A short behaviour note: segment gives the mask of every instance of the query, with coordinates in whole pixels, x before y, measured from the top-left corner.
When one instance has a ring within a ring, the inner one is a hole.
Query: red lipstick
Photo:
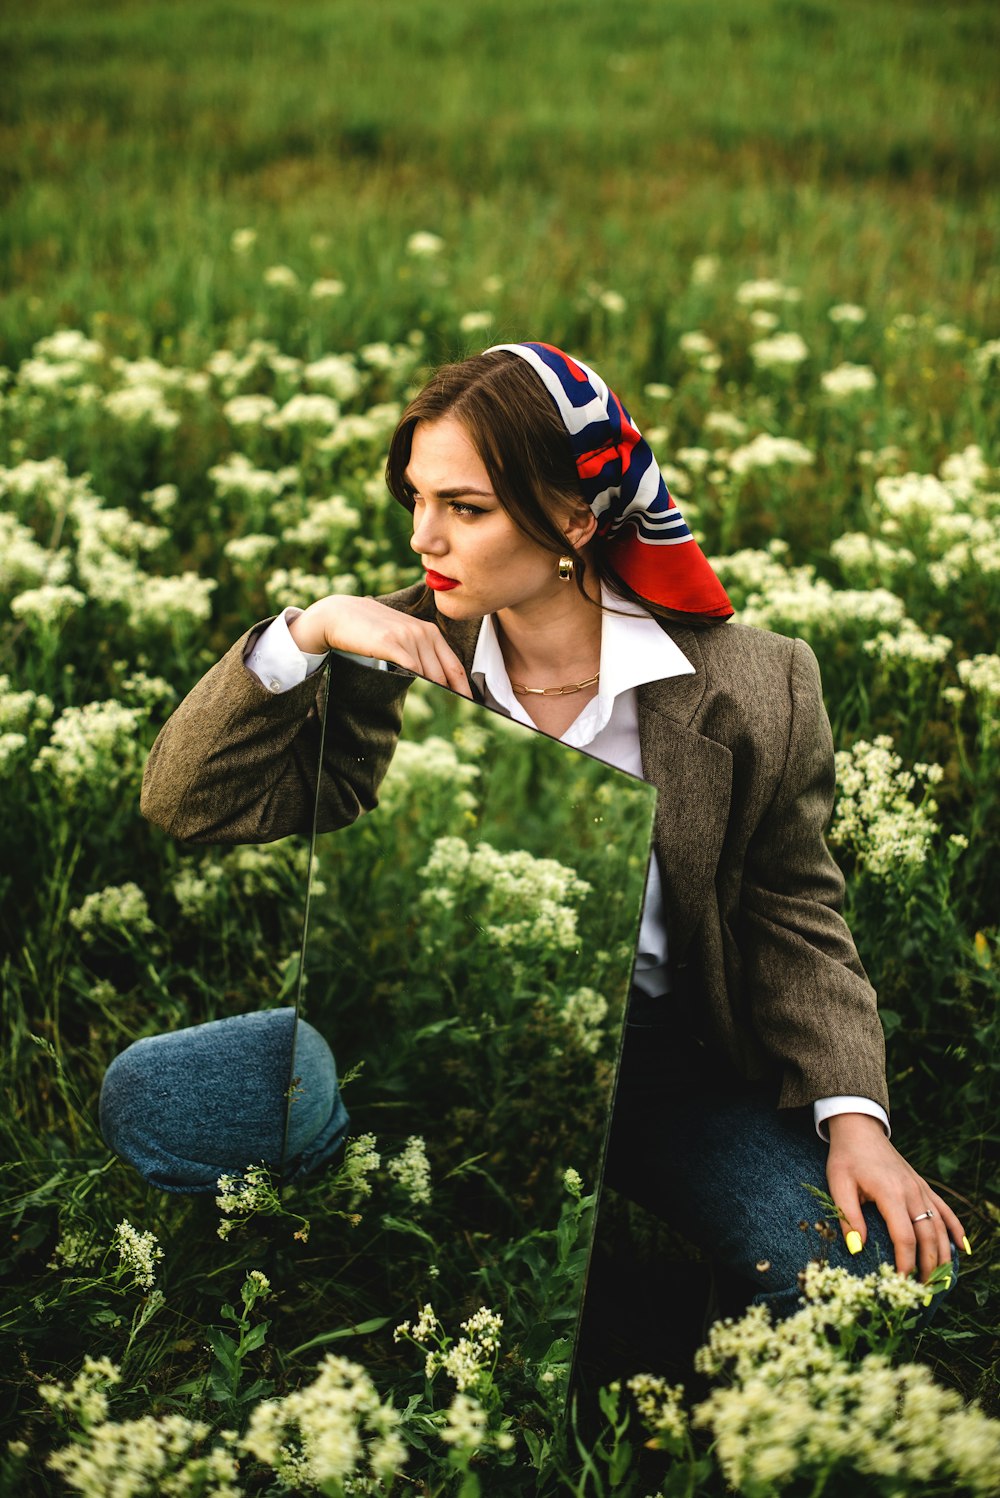
[[[458,580],[443,575],[425,568],[426,585],[434,591],[446,591],[459,586]]]

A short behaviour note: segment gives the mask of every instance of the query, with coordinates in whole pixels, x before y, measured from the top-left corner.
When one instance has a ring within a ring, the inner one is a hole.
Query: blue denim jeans
[[[817,1256],[861,1276],[883,1261],[894,1263],[894,1248],[882,1216],[869,1204],[863,1208],[868,1231],[864,1250],[852,1257],[837,1223],[828,1245],[813,1226],[824,1218],[823,1207],[806,1187],[828,1191],[825,1170],[827,1145],[816,1133],[811,1110],[777,1110],[773,1088],[746,1083],[719,1058],[669,1022],[628,1023],[609,1141],[605,1179],[609,1185],[676,1229],[712,1261],[736,1272],[777,1318],[799,1308],[798,1274]],[[953,1255],[953,1282],[957,1273],[957,1255]]]
[[[153,1187],[180,1193],[212,1193],[221,1174],[240,1175],[248,1165],[264,1162],[276,1174],[281,1168],[285,1129],[286,1097],[291,1072],[293,1034],[295,1038],[295,1073],[298,1080],[289,1117],[284,1179],[292,1179],[326,1163],[338,1151],[350,1123],[339,1090],[334,1059],[327,1043],[311,1025],[300,1020],[296,1035],[294,1010],[286,1008],[235,1016],[138,1040],[115,1058],[105,1073],[100,1099],[100,1127],[109,1148],[136,1168]]]

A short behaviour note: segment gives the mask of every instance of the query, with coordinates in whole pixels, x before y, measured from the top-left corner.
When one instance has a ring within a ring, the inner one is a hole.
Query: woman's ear
[[[592,537],[597,528],[597,520],[589,506],[581,505],[573,511],[569,519],[563,527],[563,532],[570,547],[575,550],[581,549]]]

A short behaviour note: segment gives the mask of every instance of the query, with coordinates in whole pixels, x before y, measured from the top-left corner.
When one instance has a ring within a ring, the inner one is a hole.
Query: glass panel
[[[595,1192],[601,1160],[651,841],[655,791],[648,784],[420,679],[406,693],[403,729],[371,814],[318,839],[302,1013],[335,1053],[354,1139],[373,1134],[380,1165],[372,1174],[374,1196],[329,1198],[362,1217],[344,1248],[343,1231],[313,1219],[313,1237],[329,1279],[329,1325],[355,1325],[373,1318],[412,1319],[428,1299],[449,1334],[481,1304],[505,1316],[504,1353],[552,1360],[562,1389],[571,1356],[590,1240],[590,1213],[566,1191],[565,1171],[578,1171],[585,1195]],[[351,1344],[351,1354],[371,1368],[414,1363],[413,1351],[394,1345],[389,1327]],[[292,1116],[310,1100],[300,1074],[293,1089]],[[301,1025],[295,1070],[304,1059]]]

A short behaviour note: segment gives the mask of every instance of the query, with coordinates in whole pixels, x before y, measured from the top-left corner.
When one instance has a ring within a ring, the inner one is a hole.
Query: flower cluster
[[[399,1155],[387,1162],[387,1173],[392,1177],[414,1205],[425,1205],[430,1203],[432,1194],[430,1165],[424,1141],[421,1136],[410,1136]]]
[[[590,885],[569,868],[552,859],[537,858],[522,849],[503,854],[484,842],[472,849],[457,837],[442,837],[436,841],[420,876],[428,886],[419,897],[422,905],[429,909],[456,909],[459,900],[475,902],[480,933],[498,948],[542,951],[575,949],[578,940],[576,911],[566,901],[580,899],[590,891]]]
[[[80,933],[85,943],[94,943],[102,934],[120,933],[128,938],[135,938],[153,931],[146,895],[134,882],[129,881],[120,886],[110,886],[86,896],[81,906],[71,909],[69,913],[69,921]]]
[[[870,742],[859,740],[849,750],[836,754],[838,794],[830,830],[830,841],[849,851],[872,876],[889,883],[905,883],[913,870],[924,862],[937,827],[934,818],[937,809],[928,788],[939,781],[943,773],[938,765],[916,764],[911,771],[904,770],[901,758],[893,752],[892,738],[882,734]],[[916,789],[922,789],[922,799],[919,804],[910,799]]]
[[[39,1385],[38,1394],[50,1408],[58,1410],[86,1427],[97,1424],[106,1418],[108,1407],[107,1389],[120,1381],[120,1370],[106,1358],[96,1359],[86,1355],[79,1372],[71,1384],[45,1381]]]
[[[123,1219],[116,1228],[112,1246],[117,1251],[121,1271],[131,1274],[135,1284],[145,1289],[151,1289],[155,1282],[155,1264],[165,1256],[154,1233],[137,1230],[127,1219]]]
[[[576,990],[566,997],[562,1012],[562,1017],[584,1051],[592,1054],[599,1052],[606,1036],[603,1026],[609,1011],[608,1001],[593,988],[585,987]]]
[[[386,1485],[407,1460],[407,1451],[399,1430],[400,1414],[390,1403],[383,1403],[365,1369],[347,1359],[327,1354],[312,1382],[280,1399],[265,1400],[255,1406],[239,1446],[259,1462],[274,1469],[289,1488],[309,1486],[324,1490],[351,1477],[370,1477]]]
[[[894,1367],[877,1351],[860,1361],[851,1356],[860,1328],[874,1319],[889,1328],[903,1324],[924,1300],[927,1288],[885,1266],[864,1278],[814,1263],[805,1273],[803,1309],[775,1326],[764,1307],[753,1307],[739,1322],[717,1322],[695,1360],[698,1371],[725,1382],[692,1412],[692,1426],[709,1430],[726,1481],[739,1491],[780,1493],[787,1487],[836,1472],[897,1481],[917,1471],[923,1482],[986,1495],[1000,1482],[1000,1423],[988,1420],[975,1406],[966,1407],[959,1395],[935,1384],[928,1367],[909,1363]]]
[[[208,1423],[178,1414],[157,1417],[147,1416],[122,1422],[104,1421],[89,1428],[84,1439],[53,1453],[47,1464],[72,1490],[85,1495],[114,1494],[116,1498],[147,1498],[151,1494],[203,1494],[207,1498],[238,1498],[242,1490],[237,1486],[238,1466],[235,1454],[220,1443],[205,1452],[201,1451],[212,1432]]]
[[[215,1204],[225,1217],[217,1229],[218,1236],[224,1240],[235,1230],[244,1226],[256,1213],[283,1215],[280,1197],[271,1180],[270,1173],[264,1165],[248,1165],[241,1176],[223,1175],[218,1178]]]
[[[32,764],[33,769],[46,775],[64,796],[71,796],[88,786],[95,792],[105,793],[116,788],[137,769],[139,758],[136,729],[145,716],[141,710],[124,706],[115,700],[66,707],[54,723],[49,743],[42,747]]]
[[[359,1200],[372,1196],[371,1178],[381,1166],[381,1156],[376,1147],[377,1142],[375,1134],[367,1133],[350,1138],[347,1143],[341,1168],[345,1185],[355,1200]]]
[[[503,1325],[503,1317],[485,1305],[460,1325],[465,1335],[454,1340],[446,1334],[431,1305],[426,1303],[415,1325],[406,1320],[395,1328],[394,1339],[411,1341],[425,1352],[425,1375],[430,1380],[441,1370],[454,1382],[459,1392],[481,1391],[491,1383],[500,1349],[500,1335]]]

